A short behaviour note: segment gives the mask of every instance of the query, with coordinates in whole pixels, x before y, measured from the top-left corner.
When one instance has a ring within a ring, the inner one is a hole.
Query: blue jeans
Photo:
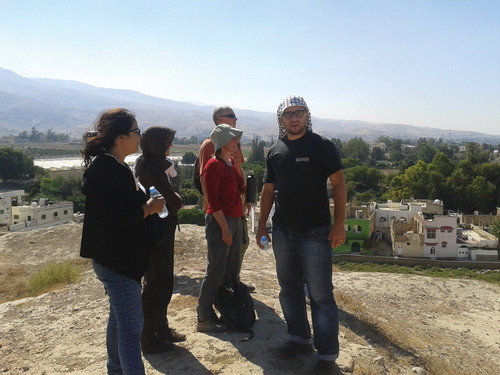
[[[331,245],[328,239],[329,230],[328,226],[302,231],[291,230],[274,223],[272,237],[273,248],[275,256],[278,280],[281,288],[279,297],[281,305],[288,327],[289,340],[301,343],[307,343],[311,341],[311,332],[307,314],[304,286],[306,284],[309,295],[314,335],[314,343],[319,355],[319,359],[331,361],[337,359],[339,351],[339,344],[338,337],[339,327],[338,310],[333,294],[332,271],[332,254]]]
[[[143,328],[143,314],[141,298],[141,285],[137,281],[121,275],[97,263],[93,260],[93,267],[98,279],[102,282],[109,297],[110,310],[107,328],[106,344],[108,356],[107,367],[109,375],[145,375],[145,370],[142,360],[140,342],[141,335]]]

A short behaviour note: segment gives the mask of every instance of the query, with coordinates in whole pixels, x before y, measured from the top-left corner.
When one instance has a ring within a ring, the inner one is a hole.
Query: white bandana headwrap
[[[279,128],[279,140],[286,134],[285,129],[282,123],[282,115],[285,110],[290,107],[295,106],[303,106],[307,112],[306,131],[312,131],[311,115],[307,105],[303,98],[299,96],[289,96],[283,100],[279,106],[277,112],[277,117]]]

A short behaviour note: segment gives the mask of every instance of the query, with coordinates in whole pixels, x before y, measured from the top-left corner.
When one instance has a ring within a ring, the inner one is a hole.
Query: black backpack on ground
[[[221,286],[219,289],[215,299],[215,306],[221,315],[220,320],[224,323],[228,325],[231,329],[243,332],[248,332],[250,336],[241,341],[247,341],[254,337],[253,328],[256,318],[253,299],[248,291],[247,287],[243,283],[239,282],[232,288],[225,286]]]

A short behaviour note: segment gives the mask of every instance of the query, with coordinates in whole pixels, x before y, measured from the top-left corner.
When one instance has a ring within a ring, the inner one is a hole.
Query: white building
[[[15,206],[18,202],[22,202],[22,197],[25,193],[24,190],[16,190],[14,191],[10,191],[0,192],[0,226],[7,226],[11,224],[13,201]]]
[[[12,207],[12,217],[9,229],[11,231],[17,231],[31,229],[37,229],[49,227],[55,225],[68,223],[73,220],[73,202],[64,202],[48,203],[46,199],[40,199],[39,202],[33,202],[29,205],[15,206]]]

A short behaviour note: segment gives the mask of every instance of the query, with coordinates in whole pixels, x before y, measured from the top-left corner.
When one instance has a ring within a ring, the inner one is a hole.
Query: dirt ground
[[[444,279],[380,273],[335,272],[333,277],[337,302],[339,306],[341,329],[340,336],[341,352],[338,362],[342,374],[367,375],[387,374],[488,375],[500,373],[500,286],[470,280]],[[177,345],[174,351],[156,355],[148,355],[144,358],[147,374],[264,374],[269,375],[306,374],[316,361],[314,355],[286,361],[274,357],[271,350],[286,341],[286,327],[279,304],[273,253],[258,250],[253,238],[246,255],[242,275],[243,281],[257,286],[253,295],[258,318],[253,339],[242,343],[245,333],[202,334],[195,331],[197,295],[206,264],[203,228],[193,225],[182,225],[176,241],[175,294],[169,310],[170,325],[188,336],[188,340]],[[105,374],[106,353],[104,344],[108,305],[103,289],[92,272],[87,271],[80,282],[40,296],[0,303],[0,374],[74,374],[97,375]],[[15,275],[28,275],[47,262],[78,258],[81,224],[72,223],[47,229],[0,236],[0,273],[1,291],[7,291]]]

